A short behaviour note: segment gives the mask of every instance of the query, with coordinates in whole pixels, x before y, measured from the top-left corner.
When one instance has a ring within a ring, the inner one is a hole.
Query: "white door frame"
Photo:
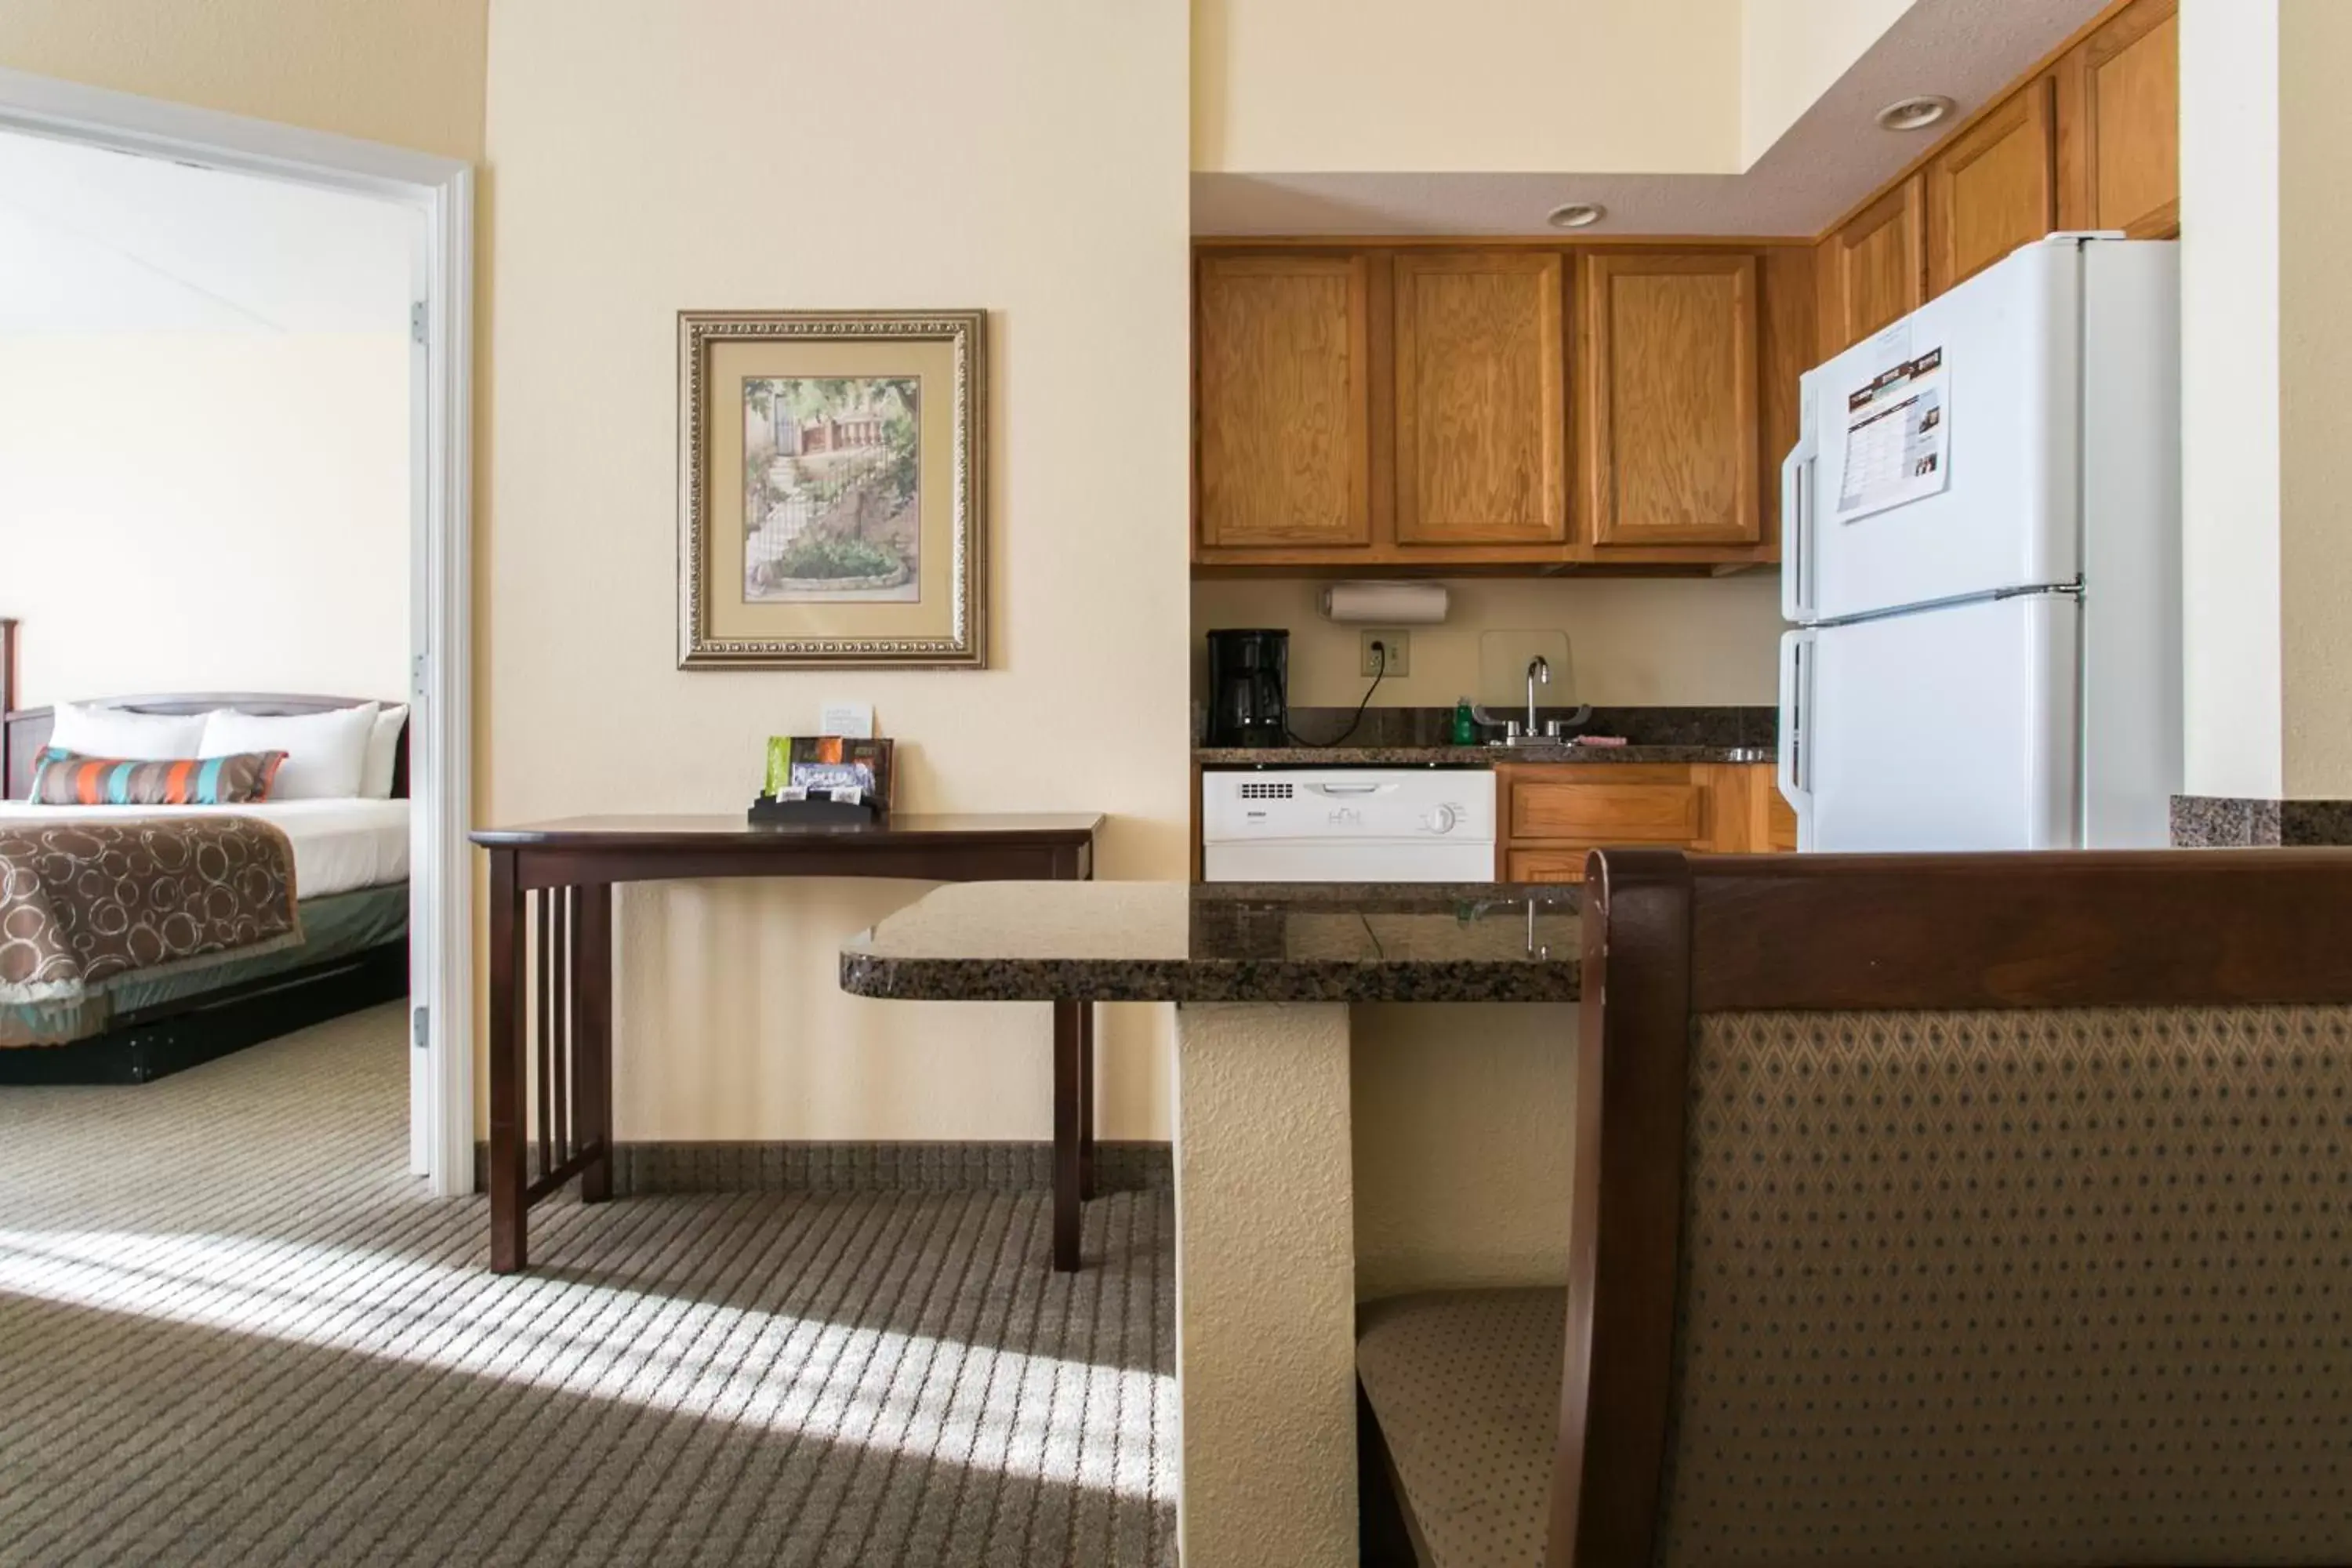
[[[473,171],[468,163],[428,154],[0,68],[0,129],[395,201],[419,211],[425,225],[424,432],[418,447],[422,527],[412,531],[412,580],[423,592],[411,617],[424,633],[411,669],[412,911],[412,1002],[426,1011],[422,1152],[434,1194],[448,1197],[473,1192],[474,1094],[470,822],[471,391],[473,268]]]

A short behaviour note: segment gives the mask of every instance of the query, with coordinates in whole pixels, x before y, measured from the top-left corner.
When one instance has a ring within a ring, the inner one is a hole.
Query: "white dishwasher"
[[[1489,882],[1496,879],[1496,777],[1490,768],[1425,766],[1422,767],[1277,767],[1202,773],[1203,879],[1210,882]]]

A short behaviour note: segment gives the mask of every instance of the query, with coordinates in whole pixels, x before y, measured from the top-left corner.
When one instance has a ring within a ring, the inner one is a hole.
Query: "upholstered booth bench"
[[[1701,859],[1665,852],[1596,852],[1589,869],[1568,1289],[1447,1293],[1372,1302],[1362,1310],[1358,1363],[1371,1427],[1367,1497],[1392,1489],[1415,1556],[1445,1568],[1832,1563],[1892,1568],[2352,1562],[2352,853],[2291,851]]]

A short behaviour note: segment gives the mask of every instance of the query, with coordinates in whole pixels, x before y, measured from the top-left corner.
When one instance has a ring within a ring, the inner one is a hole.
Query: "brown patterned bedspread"
[[[124,975],[218,965],[300,941],[291,844],[280,829],[259,818],[227,814],[0,826],[0,1047],[58,1043],[90,1033],[91,1002]]]

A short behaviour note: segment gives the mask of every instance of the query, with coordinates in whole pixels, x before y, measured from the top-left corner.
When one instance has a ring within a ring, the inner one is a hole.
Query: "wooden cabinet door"
[[[1704,780],[1709,794],[1709,831],[1700,847],[1717,853],[1758,853],[1795,849],[1797,822],[1779,790],[1776,765],[1728,763],[1694,766],[1694,776]]]
[[[1562,841],[1575,845],[1654,843],[1696,846],[1706,832],[1706,793],[1687,767],[1671,764],[1552,764],[1515,773],[1507,778],[1507,833],[1515,850],[1526,840]]]
[[[1932,298],[2053,230],[2058,225],[2052,81],[2043,77],[2027,84],[1942,148],[1925,169],[1927,296]]]
[[[1215,255],[1200,258],[1196,298],[1196,384],[1197,538],[1202,548],[1309,549],[1370,544],[1369,261],[1363,257]]]
[[[2066,227],[2122,231],[2133,238],[2166,238],[2179,233],[2179,80],[2177,0],[2142,0],[2116,16],[2077,47],[2059,74],[2062,86],[2070,87],[2074,102],[2061,108],[2072,129],[2066,139]]]
[[[1923,180],[1916,175],[1882,196],[1822,241],[1816,258],[1823,358],[1834,355],[1916,309],[1926,300],[1926,286]]]
[[[1400,253],[1393,261],[1395,389],[1395,530],[1400,546],[1523,545],[1566,542],[1562,257],[1556,253],[1498,251],[1474,253]]]
[[[1582,469],[1589,538],[1595,546],[1754,544],[1763,537],[1759,497],[1757,262],[1754,256],[1719,251],[1687,255],[1592,255],[1581,262],[1580,366]]]

